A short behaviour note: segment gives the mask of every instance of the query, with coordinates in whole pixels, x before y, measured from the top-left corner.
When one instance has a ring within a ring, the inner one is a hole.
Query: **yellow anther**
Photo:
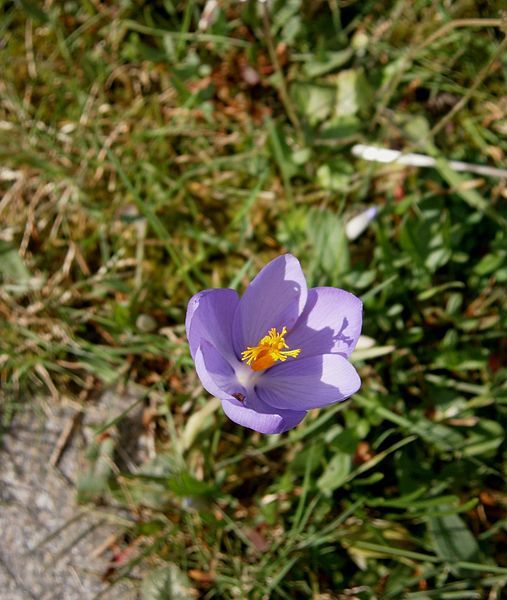
[[[255,347],[248,347],[242,354],[242,360],[255,371],[259,371],[267,369],[274,365],[276,361],[284,361],[289,357],[297,357],[301,351],[300,349],[290,350],[284,350],[289,348],[285,341],[285,336],[287,332],[285,325],[279,334],[276,328],[270,329],[267,335],[263,337]]]

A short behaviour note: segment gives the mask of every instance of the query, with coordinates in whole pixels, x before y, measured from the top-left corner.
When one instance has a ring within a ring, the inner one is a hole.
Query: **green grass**
[[[152,410],[149,429],[158,457],[134,473],[110,468],[117,455],[113,437],[99,435],[120,426],[125,413],[102,427],[89,454],[89,471],[78,489],[82,501],[99,501],[129,517],[119,544],[132,552],[131,562],[111,572],[110,581],[134,577],[134,566],[142,564],[144,600],[198,596],[205,598],[499,598],[507,580],[505,545],[506,307],[507,255],[505,181],[452,172],[446,162],[453,159],[501,167],[507,151],[505,27],[498,2],[273,2],[267,14],[257,2],[225,2],[216,22],[203,32],[197,28],[204,1],[52,2],[44,10],[34,1],[1,2],[0,199],[0,373],[3,426],[32,392],[74,397],[85,406],[105,389],[135,381]],[[311,285],[341,286],[361,296],[365,306],[364,334],[376,341],[372,349],[356,358],[364,386],[349,402],[312,413],[297,430],[279,437],[264,437],[233,425],[198,384],[182,326],[188,298],[207,286],[243,288],[263,264],[285,250],[298,255]],[[363,162],[351,155],[351,146],[358,142],[428,153],[438,158],[437,168],[424,170]],[[375,204],[380,216],[358,240],[347,242],[342,226],[351,215]]]

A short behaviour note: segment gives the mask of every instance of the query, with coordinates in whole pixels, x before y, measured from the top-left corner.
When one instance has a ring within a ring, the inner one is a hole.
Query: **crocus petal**
[[[269,405],[279,409],[300,411],[321,407],[346,399],[358,390],[361,384],[360,378],[353,366],[341,354],[327,354],[320,356],[289,360],[266,371],[256,385],[256,391],[261,399]]]
[[[306,414],[306,411],[281,410],[268,406],[254,393],[250,391],[243,403],[235,398],[222,399],[222,406],[226,415],[233,421],[238,424],[264,434],[279,434],[293,428],[302,421]]]
[[[231,289],[207,289],[193,296],[188,304],[186,319],[186,328],[191,354],[193,359],[201,340],[205,340],[213,344],[222,355],[229,357],[233,355],[232,336],[232,319],[239,301],[237,293]]]
[[[246,396],[246,390],[238,383],[234,370],[230,364],[217,350],[213,345],[206,341],[202,340],[196,351],[194,360],[198,376],[204,388],[211,394],[221,399],[230,398],[235,392]]]
[[[270,434],[281,433],[296,426],[306,415],[306,411],[279,410],[267,405],[250,390],[249,394],[237,381],[234,371],[231,366],[210,343],[203,341],[197,349],[195,356],[196,371],[203,386],[209,393],[221,399],[224,411],[229,418],[239,424],[264,434]],[[237,399],[233,394],[240,396],[242,400]]]
[[[309,290],[307,303],[303,313],[293,329],[286,338],[287,343],[290,348],[301,348],[301,353],[298,362],[304,358],[329,353],[338,353],[348,357],[355,347],[361,331],[362,323],[362,301],[352,294],[343,290],[329,287],[318,287]]]
[[[238,304],[233,321],[233,339],[235,351],[238,356],[249,346],[256,346],[261,338],[273,327],[279,330],[285,325],[289,331],[293,327],[304,308],[307,298],[307,288],[306,281],[299,262],[294,256],[287,254],[275,259],[266,265],[252,281]]]

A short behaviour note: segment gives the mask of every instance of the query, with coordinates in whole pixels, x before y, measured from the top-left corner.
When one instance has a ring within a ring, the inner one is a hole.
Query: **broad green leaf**
[[[335,170],[331,164],[324,164],[317,169],[316,178],[318,184],[325,189],[336,192],[345,192],[348,190],[350,183],[350,176],[348,173]]]
[[[349,270],[349,248],[342,219],[334,213],[328,210],[314,210],[309,213],[307,223],[307,235],[313,251],[313,260],[310,264],[310,275],[320,276],[325,275],[329,281],[337,282],[338,277]]]
[[[169,489],[177,495],[181,497],[194,496],[208,496],[214,493],[214,489],[211,485],[197,479],[187,472],[180,472],[170,478],[168,485]]]
[[[479,547],[474,537],[461,517],[455,514],[451,514],[446,516],[434,517],[430,517],[427,522],[429,531],[436,554],[444,560],[449,562],[468,561],[478,561],[479,553]],[[442,505],[442,510],[446,507]]]
[[[358,349],[354,350],[350,358],[351,361],[354,362],[365,360],[369,360],[392,353],[397,348],[393,345],[388,345],[384,346],[375,346],[370,348],[366,348]]]
[[[505,438],[504,434],[504,430],[501,424],[495,421],[481,418],[473,428],[466,442],[462,451],[465,456],[471,456],[482,455],[493,456],[497,448],[501,445]]]
[[[143,600],[195,600],[195,592],[192,588],[188,578],[177,565],[170,563],[165,566],[157,568],[146,575],[141,585],[141,595]]]
[[[313,126],[327,119],[331,113],[335,102],[336,92],[332,86],[312,83],[298,83],[293,84],[291,91],[295,102],[301,113],[305,116],[309,123]]]
[[[318,77],[336,70],[347,62],[352,56],[353,52],[351,48],[346,48],[346,49],[334,52],[325,53],[325,56],[317,58],[313,58],[304,64],[304,71],[307,76],[311,78]]]
[[[22,7],[27,13],[30,17],[41,23],[50,23],[50,16],[35,3],[28,0],[19,0]]]
[[[367,108],[371,100],[371,90],[362,70],[348,69],[340,72],[337,77],[337,94],[334,115],[336,117],[348,117],[353,116]]]
[[[42,277],[33,277],[16,249],[13,248],[8,244],[0,240],[0,282],[6,290],[15,295],[21,295],[33,290],[39,289],[43,285],[44,281]]]
[[[329,495],[335,490],[339,488],[346,480],[351,470],[352,462],[350,455],[342,452],[339,452],[332,457],[321,476],[317,481],[317,486],[324,494]]]
[[[491,253],[486,255],[475,265],[474,270],[477,274],[482,275],[488,275],[495,272],[506,262],[507,258],[506,253],[499,250],[495,253]]]
[[[411,257],[417,266],[426,269],[430,272],[434,272],[440,267],[446,264],[451,255],[451,251],[447,237],[446,222],[441,222],[439,216],[432,214],[428,214],[419,219],[415,219],[407,215],[404,219],[400,233],[400,243],[402,247]]]
[[[171,494],[169,489],[167,483],[177,470],[177,464],[174,458],[168,453],[160,453],[153,458],[142,465],[138,472],[131,476],[132,484],[129,489],[128,493],[130,498],[141,504],[155,508],[162,509],[166,507],[171,498]]]

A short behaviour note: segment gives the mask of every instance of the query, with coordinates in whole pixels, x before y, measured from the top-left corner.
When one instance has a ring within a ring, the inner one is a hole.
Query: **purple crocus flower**
[[[358,390],[361,382],[357,372],[347,359],[357,343],[362,326],[362,303],[356,296],[343,290],[329,287],[308,288],[299,261],[289,253],[278,257],[265,266],[249,285],[241,299],[233,289],[207,289],[193,296],[187,307],[186,328],[191,353],[201,383],[208,392],[220,399],[225,413],[234,422],[265,434],[281,433],[295,427],[304,417],[309,409],[321,407],[346,399]]]

